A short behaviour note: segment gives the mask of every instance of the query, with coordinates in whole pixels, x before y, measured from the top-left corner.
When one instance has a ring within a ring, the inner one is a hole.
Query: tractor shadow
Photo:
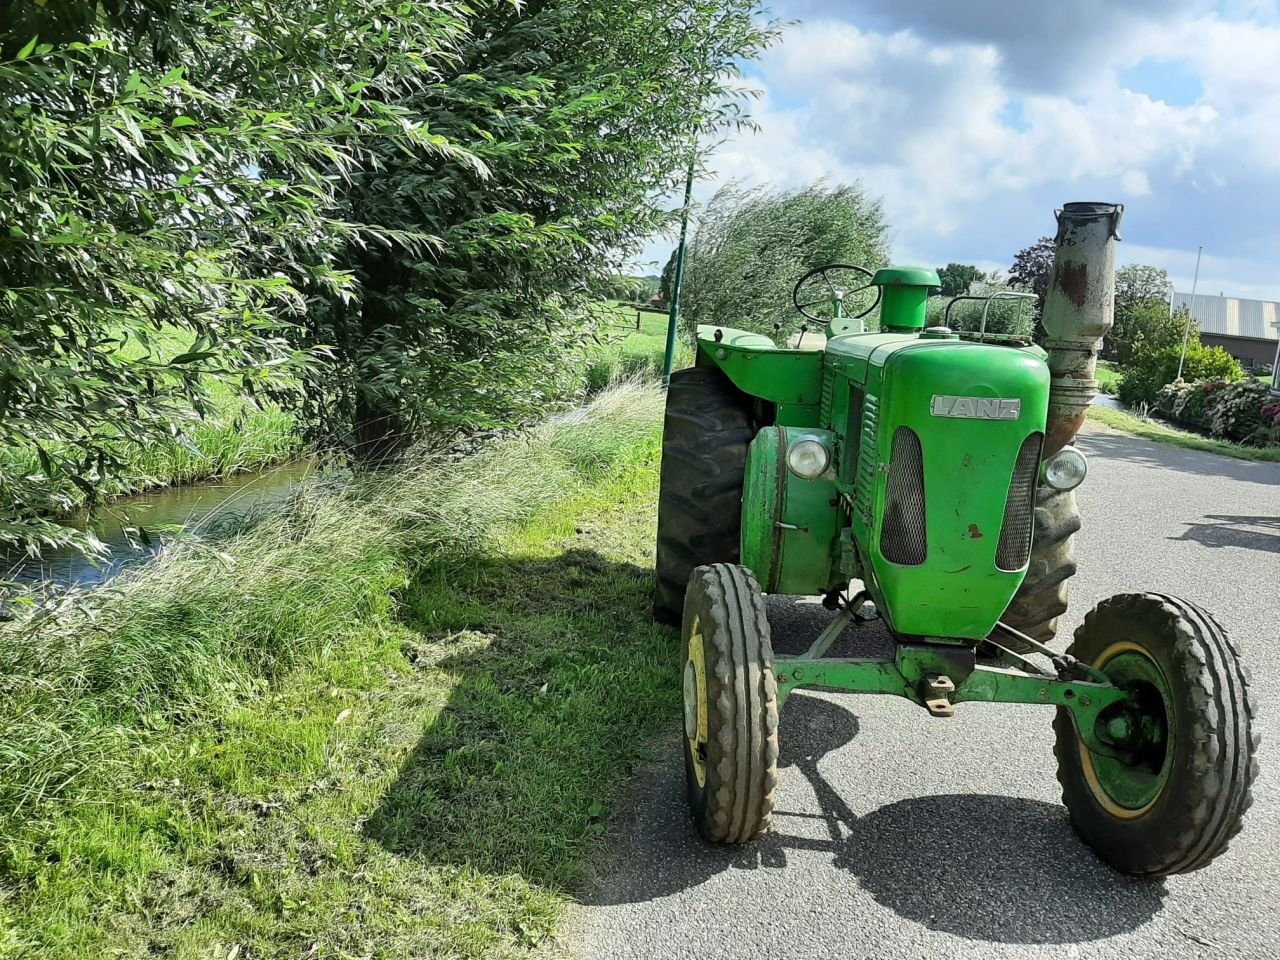
[[[652,571],[575,547],[552,557],[483,559],[452,568],[422,569],[401,598],[405,658],[428,682],[404,681],[401,697],[440,697],[442,706],[416,735],[391,785],[362,825],[363,837],[399,857],[462,870],[479,882],[501,885],[514,876],[545,890],[575,894],[588,905],[639,903],[670,896],[707,897],[702,885],[745,871],[795,871],[797,897],[828,862],[837,869],[834,882],[855,885],[901,917],[957,936],[1014,943],[1087,942],[1137,928],[1160,909],[1163,884],[1131,882],[1103,866],[1073,837],[1061,807],[1027,799],[971,795],[916,797],[856,816],[823,772],[823,760],[840,748],[858,750],[859,719],[837,702],[801,692],[790,698],[783,712],[783,788],[772,831],[756,843],[734,848],[714,848],[697,838],[686,811],[681,761],[678,636],[649,621]],[[770,600],[779,652],[799,652],[828,614],[812,603]],[[889,640],[882,626],[872,622],[843,637],[833,652],[846,655],[874,652]],[[759,898],[754,884],[727,893]],[[788,905],[785,892],[777,909],[810,909],[809,903]]]
[[[1280,517],[1266,516],[1207,515],[1202,523],[1189,523],[1181,536],[1168,539],[1195,542],[1210,548],[1233,547],[1280,554]]]
[[[858,718],[836,702],[802,692],[790,697],[782,713],[781,772],[784,785],[769,834],[742,847],[714,847],[698,837],[685,810],[683,770],[674,762],[651,765],[629,792],[631,806],[615,821],[611,866],[583,901],[598,906],[641,902],[671,896],[714,902],[752,896],[752,887],[776,888],[741,878],[723,877],[724,891],[696,889],[730,871],[793,870],[803,875],[811,894],[814,875],[823,870],[810,856],[814,853],[848,876],[833,881],[855,884],[896,915],[934,930],[973,940],[1018,944],[1080,943],[1137,930],[1159,912],[1166,892],[1164,882],[1133,880],[1106,867],[1073,835],[1062,806],[1024,798],[970,794],[924,796],[890,803],[864,815],[856,816],[818,766],[827,753],[851,743],[858,734]],[[796,801],[801,790],[785,788],[787,778],[803,777],[817,804]],[[810,899],[800,890],[795,904],[778,903],[779,909],[806,909]],[[669,756],[679,756],[680,745],[673,737]]]
[[[413,672],[401,684],[412,711],[425,719],[421,730],[399,732],[416,737],[391,784],[362,825],[364,837],[396,855],[435,865],[458,867],[493,879],[514,876],[546,889],[569,893],[583,884],[581,851],[599,844],[603,813],[634,772],[627,760],[650,758],[643,748],[657,730],[675,723],[680,711],[679,636],[651,621],[652,570],[574,546],[554,556],[479,558],[421,569],[399,598],[404,657]],[[589,543],[594,531],[582,528],[579,539]]]

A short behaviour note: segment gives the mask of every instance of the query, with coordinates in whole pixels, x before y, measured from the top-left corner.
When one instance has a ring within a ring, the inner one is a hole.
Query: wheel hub
[[[683,683],[684,717],[685,735],[691,742],[697,739],[697,733],[698,700],[697,693],[697,676],[695,667],[691,660],[685,664]]]
[[[691,764],[699,786],[706,786],[706,745],[708,737],[708,718],[704,642],[699,618],[695,617],[691,626],[683,678],[684,724],[687,748]]]
[[[1158,666],[1139,645],[1120,641],[1107,648],[1094,664],[1115,684],[1131,692],[1134,699],[1099,717],[1098,737],[1116,746],[1117,755],[1107,756],[1089,750],[1081,740],[1080,755],[1085,778],[1098,803],[1115,816],[1122,819],[1135,819],[1146,813],[1156,802],[1168,781],[1172,756],[1169,741],[1171,732],[1170,697],[1168,685]]]

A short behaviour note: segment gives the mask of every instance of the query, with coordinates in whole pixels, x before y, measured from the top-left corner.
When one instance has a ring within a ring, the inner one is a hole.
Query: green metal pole
[[[680,300],[685,258],[687,233],[693,183],[696,167],[696,154],[691,157],[687,176],[680,235],[672,287],[672,299],[670,309],[663,368],[662,383],[664,387],[669,386],[674,360],[676,338],[680,309]]]

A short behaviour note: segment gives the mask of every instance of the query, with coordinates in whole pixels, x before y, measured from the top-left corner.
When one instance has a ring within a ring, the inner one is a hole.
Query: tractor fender
[[[697,330],[697,365],[718,367],[739,390],[748,396],[789,408],[812,408],[816,412],[821,399],[821,390],[825,352],[821,349],[781,349],[767,336],[722,326],[698,325]],[[821,338],[814,336],[815,345],[821,343]]]

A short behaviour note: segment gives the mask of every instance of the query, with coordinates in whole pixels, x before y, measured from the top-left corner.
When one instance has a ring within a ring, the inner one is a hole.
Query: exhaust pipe
[[[1081,428],[1089,405],[1099,392],[1095,377],[1097,357],[1103,339],[1114,323],[1115,245],[1120,239],[1118,228],[1124,209],[1122,204],[1086,202],[1072,202],[1056,213],[1058,228],[1055,243],[1055,259],[1041,321],[1048,335],[1045,343],[1051,375],[1048,416],[1043,457],[1049,457],[1070,442]]]

